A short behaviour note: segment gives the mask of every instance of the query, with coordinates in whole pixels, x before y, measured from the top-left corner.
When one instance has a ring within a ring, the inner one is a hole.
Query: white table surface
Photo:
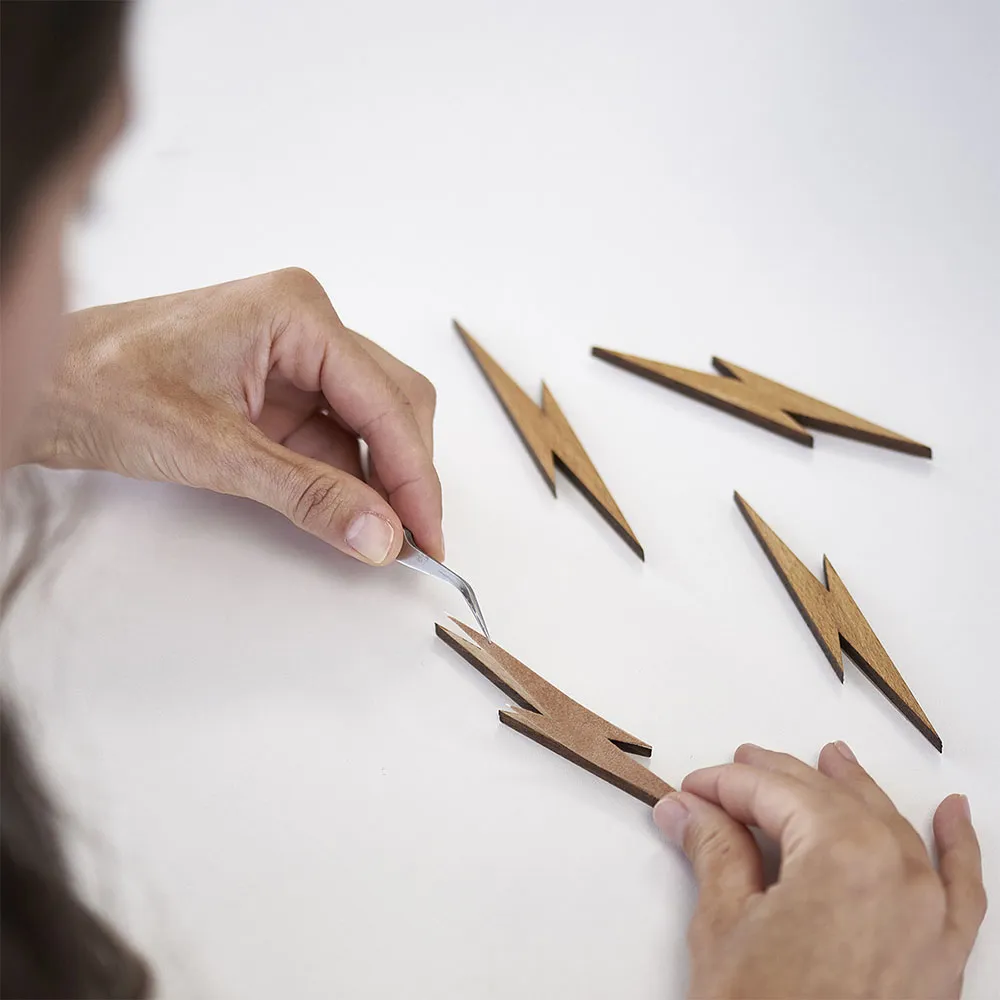
[[[143,0],[134,27],[135,119],[73,254],[79,304],[154,294],[297,264],[321,278],[344,319],[431,376],[440,391],[437,439],[450,563],[475,585],[496,640],[574,698],[655,746],[651,766],[671,782],[752,740],[812,759],[826,740],[845,738],[922,832],[945,793],[968,792],[985,850],[989,890],[1000,900],[997,452],[1000,68],[995,4],[931,3],[394,2],[368,3]],[[54,582],[31,593],[8,642],[89,883],[157,963],[162,995],[175,998],[682,997],[686,978],[684,931],[695,897],[686,864],[658,837],[647,807],[497,723],[504,696],[432,635],[434,622],[464,609],[454,591],[400,569],[367,571],[249,502],[91,475],[81,526],[60,557]],[[933,445],[933,463],[820,434],[812,451],[590,358],[593,343],[707,371],[713,353]],[[732,503],[736,487],[815,573],[827,553],[945,741],[940,757],[850,663],[842,687]],[[564,477],[555,501],[449,324],[456,315],[531,394],[545,378],[648,553],[641,564]],[[966,997],[994,997],[1000,978],[1000,921],[988,919],[968,971]],[[71,492],[72,477],[51,475],[56,491]]]

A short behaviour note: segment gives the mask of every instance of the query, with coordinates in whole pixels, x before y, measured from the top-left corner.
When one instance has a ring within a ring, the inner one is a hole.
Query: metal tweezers
[[[489,633],[476,596],[471,586],[454,572],[425,553],[417,546],[410,531],[404,527],[404,541],[397,560],[401,564],[426,575],[448,582],[461,593],[486,638],[489,639]]]

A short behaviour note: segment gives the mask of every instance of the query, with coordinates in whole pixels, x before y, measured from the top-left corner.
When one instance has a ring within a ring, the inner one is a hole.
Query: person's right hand
[[[71,316],[68,348],[25,444],[23,459],[61,468],[102,469],[137,478],[173,482],[249,498],[273,508],[344,553],[374,566],[391,564],[402,547],[404,522],[427,553],[443,559],[441,486],[433,461],[434,388],[426,378],[342,323],[320,283],[305,270],[290,268],[220,285],[86,310]],[[362,467],[359,440],[368,444],[370,463],[367,478]]]
[[[688,854],[699,886],[699,901],[689,931],[691,998],[907,998],[955,998],[960,995],[965,965],[987,909],[979,847],[965,796],[951,795],[940,804],[933,823],[938,856],[936,870],[920,837],[842,742],[824,747],[816,770],[791,756],[745,744],[736,751],[734,763],[692,772],[679,791],[660,801],[653,811],[656,824]],[[747,826],[757,826],[781,846],[781,866],[777,883],[764,888],[761,853]]]

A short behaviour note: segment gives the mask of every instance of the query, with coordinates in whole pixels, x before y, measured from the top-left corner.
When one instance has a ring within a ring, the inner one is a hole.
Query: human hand
[[[136,478],[175,482],[252,499],[271,507],[344,553],[376,566],[394,561],[402,543],[402,520],[429,554],[443,558],[441,487],[432,461],[435,394],[432,383],[365,338],[344,327],[317,279],[301,269],[292,268],[212,287],[88,310],[73,315],[67,352],[34,427],[28,459],[55,467],[105,469]],[[362,471],[359,438],[369,445],[370,466],[367,484]]]
[[[688,937],[691,960],[691,998],[737,998],[958,998],[964,969],[986,909],[978,842],[964,796],[951,795],[938,806],[933,825],[939,863],[935,870],[923,841],[843,743],[824,746],[816,770],[794,757],[745,744],[736,751],[734,763],[695,771],[684,780],[681,791],[664,798],[654,809],[655,823],[688,854],[700,890]],[[781,867],[777,883],[764,889],[761,853],[747,826],[757,826],[781,846]]]

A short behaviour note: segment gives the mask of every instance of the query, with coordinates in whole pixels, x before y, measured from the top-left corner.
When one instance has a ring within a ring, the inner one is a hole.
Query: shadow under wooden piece
[[[813,447],[813,437],[803,428],[810,427],[837,435],[928,459],[933,455],[930,447],[718,358],[713,358],[713,365],[722,374],[716,375],[677,367],[594,346],[591,353],[597,358],[661,384],[809,447]]]
[[[508,416],[555,496],[555,461],[604,518],[637,555],[644,560],[643,549],[547,386],[542,382],[542,406],[538,406],[456,320],[452,322],[503,406]]]
[[[517,704],[498,713],[501,722],[651,806],[674,789],[628,755],[651,756],[652,747],[578,704],[500,647],[470,627],[451,618],[467,637],[453,633],[440,624],[435,625],[436,635],[471,664]]]
[[[891,702],[940,753],[943,749],[942,741],[828,559],[824,556],[825,586],[816,578],[739,494],[735,492],[734,497],[737,505],[840,680],[844,679],[842,648],[846,651],[862,671]]]

